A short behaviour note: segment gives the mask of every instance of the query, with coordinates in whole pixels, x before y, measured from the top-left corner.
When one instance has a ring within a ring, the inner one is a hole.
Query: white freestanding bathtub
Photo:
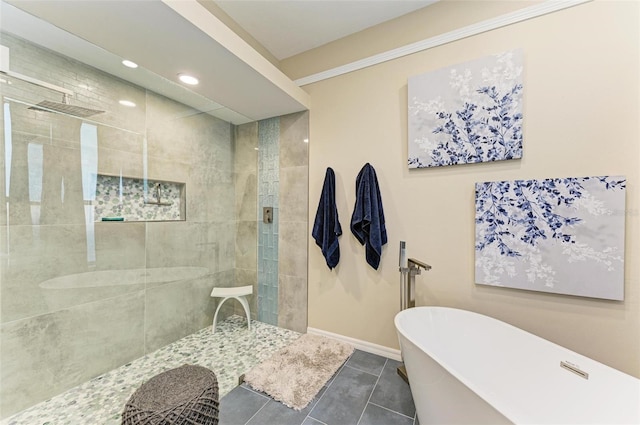
[[[640,380],[501,321],[469,311],[442,307],[417,307],[402,311],[394,318],[401,349],[418,415],[421,425],[434,424],[498,424],[502,423],[537,424],[640,424]]]

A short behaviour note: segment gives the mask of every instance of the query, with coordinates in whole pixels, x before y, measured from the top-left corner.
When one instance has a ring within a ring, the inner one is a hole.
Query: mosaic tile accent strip
[[[181,194],[184,187],[183,183],[156,181],[115,176],[97,175],[97,180],[94,201],[93,199],[95,221],[101,221],[103,217],[123,217],[125,221],[152,221],[183,220],[185,216],[181,200]]]
[[[207,327],[196,333],[186,337],[121,367],[108,372],[85,383],[1,421],[0,425],[78,425],[82,424],[103,425],[120,425],[122,412],[129,397],[146,381],[158,374],[185,364],[199,365],[213,370],[217,376],[220,399],[237,386],[239,376],[267,358],[273,353],[299,337],[299,333],[252,320],[251,332],[247,330],[246,318],[234,315],[224,321],[218,323],[215,334],[211,334],[211,327]]]
[[[279,227],[278,223],[279,211],[279,137],[280,133],[279,122],[280,118],[276,117],[258,122],[259,165],[258,176],[258,208],[260,217],[258,231],[258,320],[274,325],[278,324],[278,243]],[[273,207],[273,222],[267,224],[262,221],[262,213],[263,207]]]

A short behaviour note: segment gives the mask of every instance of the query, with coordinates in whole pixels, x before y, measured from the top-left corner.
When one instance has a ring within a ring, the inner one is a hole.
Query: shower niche
[[[186,221],[186,187],[185,183],[99,174],[96,177],[96,186],[95,197],[92,201],[95,221]]]

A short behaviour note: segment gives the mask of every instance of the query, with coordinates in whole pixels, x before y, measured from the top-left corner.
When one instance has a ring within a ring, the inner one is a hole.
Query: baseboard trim
[[[351,344],[355,348],[370,353],[393,359],[394,360],[401,361],[401,354],[400,350],[353,338],[342,335],[319,329],[308,327],[307,329],[307,333],[323,336]]]

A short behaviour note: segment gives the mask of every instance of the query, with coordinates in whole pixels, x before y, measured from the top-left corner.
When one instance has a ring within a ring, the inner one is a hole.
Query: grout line
[[[248,385],[245,386],[239,385],[239,386],[246,390],[256,394],[267,399],[269,401],[273,400],[276,401],[271,397],[265,394],[256,390],[255,390]]]
[[[327,425],[327,424],[314,418],[307,415],[301,422],[295,422],[294,425],[301,425],[308,421],[313,423],[314,424],[318,424]],[[0,425],[4,425],[5,424],[0,424]]]
[[[345,365],[345,366],[358,371],[369,374],[370,375],[375,376],[379,378],[381,376],[382,372],[382,371],[378,374],[373,373],[369,371],[366,371],[356,367],[349,365]],[[387,361],[388,360],[385,360],[385,366]],[[384,370],[384,365],[383,368]]]
[[[269,404],[269,400],[267,400],[259,410],[254,413],[255,414],[251,416],[244,425],[246,425],[262,410],[263,410],[266,405]]]
[[[315,422],[316,422],[323,425],[327,425],[326,423],[312,417],[308,416],[304,419],[306,420],[308,418]],[[303,422],[304,424],[304,421]]]
[[[382,373],[377,377],[377,378],[376,382],[372,389],[366,404],[365,405],[363,409],[359,419],[357,423],[359,425],[364,415],[367,406],[370,402],[372,396],[380,380]],[[386,365],[388,361],[388,359],[386,359],[382,369],[384,370],[384,368]]]
[[[386,407],[372,402],[368,402],[368,403],[376,406],[383,409],[402,416],[412,420],[414,420],[414,417],[410,417],[406,415],[389,408]]]

